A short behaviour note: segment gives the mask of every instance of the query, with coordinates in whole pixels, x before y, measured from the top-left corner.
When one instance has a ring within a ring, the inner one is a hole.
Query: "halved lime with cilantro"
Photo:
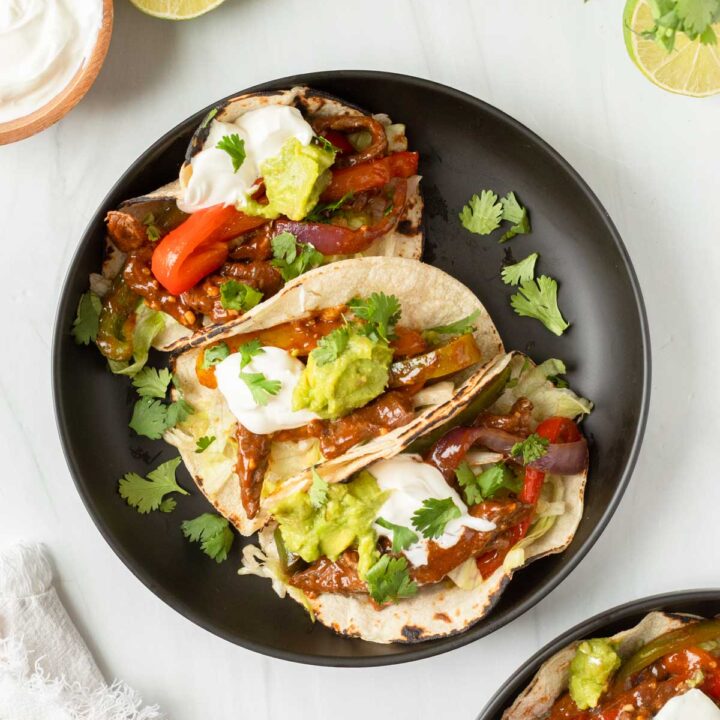
[[[705,97],[720,92],[720,44],[703,44],[699,38],[692,40],[682,32],[676,33],[673,49],[669,52],[657,41],[643,36],[644,32],[652,30],[655,25],[652,11],[648,0],[627,0],[623,18],[625,44],[631,58],[645,76],[658,86],[668,91],[694,97]],[[712,26],[716,36],[720,36],[720,22]]]
[[[225,0],[131,0],[132,4],[145,13],[158,18],[174,20],[184,20],[196,17],[212,10],[222,4]]]

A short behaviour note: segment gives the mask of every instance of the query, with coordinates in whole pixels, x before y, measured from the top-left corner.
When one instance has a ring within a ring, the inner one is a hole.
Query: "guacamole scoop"
[[[605,639],[592,639],[581,642],[570,665],[569,688],[570,695],[579,709],[585,710],[596,706],[602,694],[608,688],[610,680],[621,664],[621,659],[610,641]]]
[[[356,409],[364,406],[383,392],[389,382],[389,369],[393,355],[392,349],[383,340],[374,340],[348,327],[347,343],[334,359],[327,361],[319,347],[310,353],[307,365],[300,378],[293,395],[293,410],[309,409],[324,419],[336,419]]]

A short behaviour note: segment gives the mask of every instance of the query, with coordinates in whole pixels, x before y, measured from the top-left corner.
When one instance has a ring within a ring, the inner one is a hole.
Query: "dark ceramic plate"
[[[518,669],[490,701],[480,714],[476,720],[501,720],[503,712],[510,707],[516,698],[528,685],[542,664],[556,653],[577,640],[595,637],[606,637],[630,628],[639,623],[648,613],[657,610],[673,613],[685,613],[710,618],[720,614],[720,589],[704,589],[676,592],[648,597],[626,603],[599,614],[577,625],[549,643]]]
[[[560,357],[568,364],[572,386],[595,401],[597,407],[585,426],[591,442],[591,462],[584,517],[573,543],[563,554],[540,561],[517,575],[488,618],[464,634],[417,645],[379,645],[338,637],[321,626],[313,626],[299,605],[276,597],[267,580],[237,577],[240,542],[236,542],[231,559],[218,567],[181,536],[178,522],[208,509],[200,492],[181,500],[175,513],[140,516],[117,496],[117,480],[127,471],[143,472],[176,454],[173,448],[134,436],[127,426],[134,394],[127,381],[108,373],[98,352],[75,344],[69,333],[80,293],[87,289],[88,274],[101,266],[105,213],[124,199],[148,192],[176,177],[191,133],[209,108],[185,120],[148,149],[117,182],[92,218],[70,268],[60,300],[54,342],[54,390],[58,424],[67,460],[79,491],[99,530],[124,562],[152,591],[187,617],[220,636],[254,650],[290,660],[320,664],[357,666],[394,663],[439,654],[488,634],[530,608],[567,576],[594,543],[618,504],[630,476],[645,425],[650,379],[650,353],[647,324],[638,283],[625,249],[607,213],[581,178],[553,149],[519,123],[489,105],[453,89],[411,77],[376,72],[337,71],[286,78],[250,89],[268,91],[303,83],[407,124],[411,147],[420,151],[426,209],[426,260],[451,273],[477,292],[493,317],[508,347],[526,351],[537,359]],[[573,328],[559,339],[533,320],[519,318],[509,309],[509,290],[498,277],[505,252],[512,252],[518,260],[533,250],[541,252],[540,270],[561,280],[560,302]],[[484,188],[516,192],[532,213],[533,233],[500,247],[495,240],[467,233],[456,216],[471,195]],[[179,476],[187,488],[193,486],[183,470]]]

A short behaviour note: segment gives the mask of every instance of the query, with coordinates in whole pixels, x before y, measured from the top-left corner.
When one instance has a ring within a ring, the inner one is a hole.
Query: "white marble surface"
[[[621,35],[621,1],[539,0],[368,0],[364,2],[305,0],[230,0],[219,10],[191,23],[165,23],[142,16],[124,0],[116,0],[115,32],[105,68],[85,101],[60,124],[34,138],[0,149],[0,280],[5,336],[0,355],[0,446],[4,460],[0,494],[0,544],[24,537],[46,541],[55,556],[62,594],[107,675],[123,677],[176,720],[203,718],[362,718],[473,717],[504,679],[539,646],[584,617],[631,598],[666,590],[720,584],[716,562],[720,535],[716,462],[720,335],[716,273],[720,265],[720,212],[718,171],[720,98],[696,101],[663,93],[645,81],[627,58]],[[647,302],[654,353],[652,411],[644,446],[630,489],[606,532],[578,569],[533,611],[485,640],[437,658],[395,667],[354,671],[305,667],[265,658],[218,639],[173,612],[135,579],[100,537],[76,494],[63,460],[53,418],[50,383],[50,339],[59,288],[77,241],[92,211],[130,161],[180,119],[221,96],[263,80],[304,71],[338,68],[384,69],[418,75],[461,88],[512,114],[554,145],[588,181],[615,220],[634,261]]]

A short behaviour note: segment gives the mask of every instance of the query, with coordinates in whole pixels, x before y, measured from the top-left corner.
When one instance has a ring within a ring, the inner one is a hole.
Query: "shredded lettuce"
[[[165,314],[151,309],[143,302],[136,312],[136,322],[133,334],[133,363],[129,364],[125,361],[108,361],[112,373],[134,377],[146,364],[150,348],[155,338],[165,327]]]
[[[478,569],[475,557],[471,557],[448,573],[448,577],[455,585],[461,589],[469,591],[476,589],[484,581]]]
[[[593,405],[591,401],[579,396],[569,388],[557,387],[550,379],[566,373],[566,367],[560,359],[550,359],[535,367],[530,361],[517,358],[512,363],[512,374],[505,390],[495,404],[496,411],[507,414],[517,398],[526,397],[533,403],[533,419],[538,422],[545,418],[556,416],[571,418],[577,418],[592,411]]]

